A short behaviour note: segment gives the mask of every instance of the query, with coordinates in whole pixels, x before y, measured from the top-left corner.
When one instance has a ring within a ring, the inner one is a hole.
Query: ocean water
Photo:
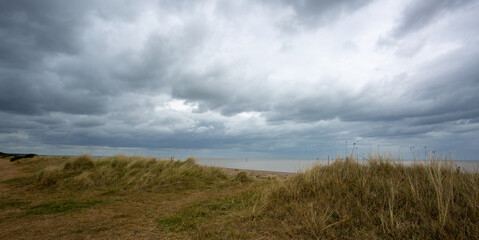
[[[334,160],[322,160],[313,159],[309,160],[305,159],[250,159],[212,158],[198,158],[197,163],[202,165],[238,169],[256,170],[294,173],[303,171],[316,164],[326,165],[334,162]],[[455,167],[464,172],[479,172],[479,160],[454,160]],[[415,164],[426,164],[429,162],[422,161],[403,160],[395,162],[407,165]],[[360,163],[367,164],[367,161],[362,161],[361,159]]]

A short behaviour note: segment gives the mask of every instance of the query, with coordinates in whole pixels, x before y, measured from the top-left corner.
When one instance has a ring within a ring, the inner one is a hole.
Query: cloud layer
[[[412,145],[421,150],[424,146],[437,152],[457,154],[456,158],[476,159],[479,152],[479,35],[479,1],[437,1],[303,1],[145,1],[139,2],[121,0],[68,2],[58,0],[36,1],[19,0],[0,2],[0,137],[1,151],[35,152],[50,154],[74,154],[87,151],[97,154],[120,152],[148,153],[174,152],[185,155],[243,157],[241,156],[314,158],[320,156],[343,154],[357,141],[363,153],[380,144],[380,151],[406,155]]]

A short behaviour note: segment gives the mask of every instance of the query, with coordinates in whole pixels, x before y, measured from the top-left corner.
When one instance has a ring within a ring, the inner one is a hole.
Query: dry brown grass
[[[225,174],[218,168],[201,166],[196,164],[194,159],[190,158],[185,161],[173,160],[158,160],[154,158],[137,157],[132,157],[121,155],[96,159],[86,155],[79,156],[47,167],[38,172],[36,178],[36,182],[38,186],[51,188],[76,188],[80,189],[99,188],[115,188],[123,190],[128,189],[132,189],[153,190],[157,191],[166,190],[179,190],[186,189],[203,188],[225,184],[228,180]]]
[[[218,204],[210,206],[222,206],[222,201],[230,201],[253,187],[254,183],[237,181],[231,176],[226,176],[221,169],[199,166],[191,159],[184,161],[159,161],[152,158],[119,156],[97,159],[85,155],[68,158],[58,157],[39,157],[12,163],[2,159],[6,167],[5,171],[25,174],[20,178],[11,178],[0,184],[0,188],[6,193],[0,197],[0,239],[156,239],[191,239],[203,232],[194,227],[185,231],[168,231],[160,224],[161,220],[174,216],[184,209],[199,208],[212,201]],[[224,211],[209,209],[208,218],[189,216],[191,221],[198,224],[213,223],[212,219],[220,219],[229,215]]]
[[[327,166],[315,166],[284,181],[263,192],[262,197],[253,214],[259,226],[269,226],[263,228],[264,234],[284,238],[331,238],[414,239],[470,239],[479,237],[479,174],[462,173],[452,168],[452,163],[447,160],[440,162],[435,159],[427,163],[408,167],[395,163],[393,159],[379,156],[372,156],[368,165],[359,165],[352,157],[345,161],[338,159],[334,164]]]
[[[38,157],[1,165],[3,172],[12,172],[21,176],[0,182],[0,239],[242,239],[367,239],[474,239],[479,237],[479,174],[458,172],[448,160],[439,164],[436,158],[427,163],[408,167],[396,163],[390,157],[372,156],[368,165],[357,164],[355,158],[339,159],[329,166],[315,166],[302,173],[295,174],[285,178],[265,176],[257,178],[254,172],[232,171],[226,175],[222,169],[199,166],[191,159],[187,161],[159,161],[153,158],[119,156],[97,159],[84,155],[76,157]]]

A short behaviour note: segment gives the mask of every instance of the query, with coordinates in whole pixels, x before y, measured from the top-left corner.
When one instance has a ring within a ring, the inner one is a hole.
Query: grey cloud
[[[96,127],[105,125],[104,121],[102,121],[98,119],[81,119],[83,120],[78,120],[73,123],[73,126],[77,127],[84,128]]]
[[[271,97],[269,93],[270,90],[268,86],[264,86],[257,82],[250,82],[245,76],[230,74],[231,70],[230,67],[218,66],[204,73],[189,73],[185,74],[175,82],[173,83],[171,92],[173,97],[184,99],[190,102],[195,102],[199,103],[199,112],[210,110],[215,110],[220,112],[226,116],[231,116],[238,113],[252,111],[260,112],[269,110]],[[237,66],[231,66],[232,69]]]
[[[72,89],[65,89],[67,79],[55,72],[50,71],[46,65],[50,57],[63,55],[68,56],[77,55],[82,51],[81,32],[87,24],[85,16],[91,6],[89,2],[69,2],[52,0],[42,1],[20,1],[1,1],[0,6],[0,61],[0,82],[2,86],[0,90],[0,111],[14,112],[24,114],[42,114],[49,111],[56,111],[81,114],[89,113],[97,114],[105,110],[104,99],[88,90]]]
[[[257,100],[262,97],[258,94],[235,93],[236,87],[242,79],[212,70],[207,70],[207,73],[186,73],[185,69],[193,56],[207,38],[210,29],[200,16],[187,18],[183,26],[166,35],[159,33],[154,33],[148,37],[140,52],[121,52],[113,56],[95,55],[86,51],[73,55],[68,55],[83,49],[83,45],[74,44],[67,48],[50,49],[41,45],[45,40],[30,46],[14,47],[3,44],[7,49],[15,49],[15,53],[19,54],[18,48],[23,49],[30,54],[37,54],[40,59],[57,52],[67,54],[48,67],[30,56],[26,57],[32,66],[17,64],[23,68],[29,68],[30,75],[44,74],[35,69],[47,69],[58,82],[54,85],[49,84],[50,80],[29,76],[23,76],[18,80],[3,81],[5,86],[1,101],[3,110],[29,114],[41,114],[46,111],[56,111],[80,114],[99,114],[107,111],[107,97],[133,91],[154,94],[170,92],[176,97],[191,101],[198,101],[201,109],[209,109],[218,110],[227,115],[249,110],[257,110]],[[29,5],[30,10],[25,13],[29,18],[28,24],[44,24],[48,33],[32,32],[33,37],[41,39],[43,35],[54,37],[53,33],[61,34],[60,28],[67,27],[72,31],[63,33],[63,38],[55,39],[62,43],[74,43],[67,38],[78,39],[78,31],[84,23],[78,18],[89,9],[93,8],[93,2],[78,6],[78,11],[71,15],[72,22],[61,23],[57,21],[63,17],[62,13],[68,14],[63,3],[52,1],[41,6],[49,9],[37,8]],[[121,11],[103,11],[102,4],[97,4],[101,7],[94,12],[105,19]],[[169,8],[175,5],[168,2],[161,2],[160,6]],[[13,32],[17,27],[7,23],[7,31]],[[21,39],[26,33],[21,32],[11,38]],[[13,4],[10,8],[17,9],[21,12],[22,6]],[[212,85],[218,89],[208,89]],[[49,64],[50,58],[44,63]],[[50,14],[53,19],[47,18]],[[4,78],[10,77],[4,74]]]
[[[361,134],[362,136],[367,137],[374,137],[379,138],[377,137],[388,138],[395,138],[402,139],[406,137],[419,137],[423,134],[428,133],[438,128],[435,126],[420,126],[422,127],[414,126],[404,126],[403,124],[396,122],[396,124],[387,123],[380,127],[377,126],[373,128],[369,129],[369,131]]]
[[[316,96],[307,97],[291,98],[285,97],[284,101],[278,101],[269,112],[264,113],[268,121],[272,122],[281,121],[313,122],[321,120],[328,120],[340,117],[346,112],[351,111],[355,108],[355,96],[345,95],[341,95],[342,99],[335,98],[334,96],[322,96],[321,93]]]
[[[21,73],[16,73],[22,77],[8,76],[2,76],[6,77],[0,81],[2,87],[0,91],[0,111],[4,111],[30,115],[34,114],[38,115],[49,111],[82,114],[98,114],[106,111],[106,99],[101,96],[96,96],[84,91],[68,91],[63,88],[58,83],[52,82],[42,79],[42,76],[26,76]]]
[[[27,66],[39,60],[47,53],[66,53],[71,54],[78,53],[79,49],[79,45],[78,30],[84,22],[83,13],[86,5],[82,2],[69,2],[54,0],[40,1],[17,0],[19,1],[1,1],[0,6],[0,45],[1,64],[11,67],[20,67]]]
[[[63,144],[70,145],[93,146],[122,147],[162,148],[174,148],[178,149],[193,148],[218,148],[225,147],[236,140],[223,137],[219,135],[215,136],[200,135],[186,132],[177,132],[174,134],[161,134],[146,130],[138,130],[118,129],[107,131],[98,131],[93,129],[89,130],[84,128],[82,130],[78,129],[67,131],[51,131],[31,132],[35,137],[48,144]]]
[[[125,58],[125,62],[121,63],[119,67],[114,67],[114,72],[112,72],[112,78],[121,80],[129,89],[157,89],[169,84],[169,82],[174,81],[174,78],[178,71],[175,67],[179,64],[185,55],[181,47],[175,46],[176,41],[159,35],[150,36],[141,53],[139,60],[130,60],[128,54]],[[179,42],[183,39],[177,39]]]
[[[100,2],[87,0],[70,2],[58,0],[47,0],[41,1],[18,0],[14,1],[0,1],[0,37],[0,52],[1,60],[9,60],[0,62],[3,65],[8,64],[8,67],[25,67],[50,54],[62,53],[67,54],[78,54],[82,49],[81,35],[89,23],[88,14],[99,16],[105,19],[119,19],[124,20],[131,19],[138,14],[139,6],[143,4],[118,4],[118,1],[110,0]]]
[[[287,101],[275,99],[273,107],[263,114],[270,122],[290,120],[300,122],[310,122],[338,118],[344,121],[358,121],[367,122],[390,121],[394,122],[412,118],[415,124],[433,124],[464,119],[470,119],[479,117],[479,95],[475,94],[479,89],[479,69],[477,65],[479,53],[468,46],[464,47],[440,58],[425,64],[419,71],[411,75],[402,74],[385,82],[384,86],[379,86],[377,82],[365,85],[360,92],[353,93],[336,89],[332,92],[324,92],[318,91],[317,95],[305,96],[283,96]],[[406,121],[402,124],[414,124]]]
[[[38,123],[41,126],[48,126],[49,128],[53,128],[61,126],[66,126],[67,124],[67,123],[66,119],[58,118],[60,117],[54,117],[49,115],[45,115],[43,116],[35,116],[31,118],[30,118],[32,122]]]
[[[468,121],[464,119],[472,120],[477,119],[479,116],[479,109],[473,109],[475,110],[456,112],[446,112],[441,114],[429,116],[414,117],[410,118],[410,124],[413,125],[417,125],[421,126],[426,125],[430,125],[454,121],[454,122],[461,121],[463,122]]]
[[[0,112],[0,133],[14,133],[20,131],[28,131],[39,127],[39,124],[36,123],[32,121],[28,121],[28,117],[9,113]]]
[[[430,114],[434,114],[448,112],[474,111],[479,109],[479,96],[475,93],[479,91],[479,71],[477,63],[479,60],[479,52],[470,48],[470,46],[464,46],[463,48],[434,61],[428,66],[423,68],[425,75],[424,79],[419,79],[418,84],[414,85],[415,91],[410,93],[411,97],[415,97],[418,101],[430,101],[432,105]]]
[[[373,0],[354,0],[350,1],[346,0],[312,0],[296,1],[278,0],[273,2],[279,3],[282,6],[291,7],[295,13],[295,17],[293,22],[283,22],[283,27],[286,28],[294,29],[296,24],[300,24],[302,26],[313,27],[330,22],[334,20],[341,15],[353,12],[369,4]],[[271,3],[271,1],[267,1],[265,2]]]
[[[31,87],[31,83],[23,79],[15,78],[12,76],[6,76],[4,75],[0,81],[2,87],[0,90],[0,110],[3,111],[18,113],[23,114],[37,114],[41,111],[38,104],[34,103],[39,97],[35,89]]]
[[[173,30],[168,35],[156,32],[150,34],[139,52],[125,51],[108,58],[95,58],[95,56],[83,56],[80,62],[72,62],[59,66],[58,71],[73,78],[73,87],[86,87],[97,86],[100,92],[109,95],[124,91],[131,92],[130,91],[152,93],[157,94],[161,92],[168,92],[171,88],[182,76],[185,69],[191,61],[191,57],[201,48],[210,30],[208,26],[198,17],[193,17],[185,21],[184,25]],[[89,72],[84,70],[89,68]]]
[[[392,36],[396,38],[400,38],[410,33],[421,29],[429,24],[433,21],[438,19],[452,11],[464,7],[475,1],[473,0],[418,0],[416,1],[411,1],[403,10],[399,22],[392,30]]]
[[[70,3],[52,0],[43,2],[19,1],[12,2],[2,1],[0,8],[3,14],[0,15],[0,35],[5,37],[0,38],[0,72],[1,80],[0,111],[14,112],[24,114],[41,114],[51,111],[78,114],[99,114],[107,112],[109,97],[131,91],[141,91],[158,94],[169,90],[183,64],[188,63],[188,58],[205,37],[206,25],[202,24],[201,19],[192,19],[181,28],[174,31],[174,35],[152,34],[140,53],[125,51],[110,57],[99,53],[103,50],[85,51],[85,45],[90,43],[79,41],[89,25],[87,14],[94,14],[108,21],[119,21],[131,20],[141,9],[135,7],[128,10],[129,14],[121,14],[128,6],[118,7],[110,9],[111,2],[80,2]],[[161,6],[171,6],[177,3],[164,2]]]
[[[193,75],[185,76],[182,81],[176,84],[175,85],[172,90],[172,96],[176,98],[182,98],[192,102],[199,101],[203,103],[199,108],[212,109],[217,109],[226,103],[229,97],[229,93],[225,91],[221,85],[224,80],[226,76],[219,73],[212,73],[210,74],[201,76],[201,77]],[[224,78],[219,78],[222,76]],[[206,107],[204,106],[206,102]]]
[[[356,79],[310,79],[317,85],[302,86],[291,84],[289,88],[278,85],[291,78],[289,71],[309,71],[305,67],[279,61],[256,66],[255,52],[236,55],[235,49],[228,53],[230,45],[222,48],[216,46],[235,37],[234,29],[225,33],[234,35],[224,37],[222,28],[216,29],[216,20],[226,21],[228,28],[241,25],[241,17],[253,7],[258,15],[248,16],[252,22],[271,13],[269,8],[289,8],[295,15],[281,24],[308,32],[364,7],[371,2],[366,0],[348,1],[262,1],[263,5],[250,6],[251,2],[228,4],[221,2],[216,10],[228,9],[218,19],[217,12],[202,12],[200,5],[191,1],[165,1],[134,3],[111,1],[93,1],[69,2],[48,0],[40,2],[26,1],[1,1],[0,6],[0,141],[2,146],[25,145],[51,145],[123,147],[158,149],[207,149],[275,153],[282,156],[298,154],[312,155],[324,148],[331,154],[342,152],[337,146],[346,139],[365,138],[392,145],[421,144],[424,140],[439,146],[449,137],[429,137],[435,134],[458,134],[456,142],[477,142],[479,111],[478,54],[474,31],[462,31],[470,32],[463,46],[400,75],[375,79],[358,90],[346,84]],[[130,49],[110,47],[107,36],[99,36],[97,41],[89,42],[90,30],[98,22],[121,29],[144,14],[147,9],[176,23],[165,27],[150,26],[152,30],[143,42]],[[414,1],[404,9],[402,17],[388,38],[381,39],[385,46],[398,45],[397,40],[458,9],[469,6],[467,1],[442,1],[435,4],[431,1]],[[414,57],[414,53],[431,43],[427,40],[413,39],[396,51],[396,56]],[[363,42],[338,41],[337,46],[351,54],[361,54],[364,49]],[[180,100],[197,107],[196,111],[169,109],[166,102],[171,100]],[[296,45],[294,32],[290,32],[291,51],[284,51],[282,57],[295,52],[301,54],[308,51]],[[241,120],[249,114],[235,116],[244,112],[257,112],[253,119]],[[275,24],[278,19],[260,19],[261,24]],[[229,18],[230,13],[240,14],[234,19]],[[303,56],[316,64],[313,56]],[[253,51],[262,51],[252,46]]]

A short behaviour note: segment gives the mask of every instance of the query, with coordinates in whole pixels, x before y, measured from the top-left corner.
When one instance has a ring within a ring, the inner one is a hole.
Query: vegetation
[[[34,214],[39,215],[59,213],[63,212],[76,211],[94,206],[100,202],[96,200],[77,201],[71,200],[64,200],[60,201],[52,201],[42,204],[30,207],[26,209],[25,214]]]
[[[87,189],[92,188],[96,189],[101,188],[136,189],[162,191],[166,189],[173,190],[177,190],[197,188],[202,188],[220,185],[226,180],[226,175],[218,168],[200,166],[196,164],[194,159],[190,158],[185,161],[164,160],[158,161],[154,158],[132,157],[121,155],[99,159],[95,159],[87,155],[81,155],[62,163],[48,167],[38,172],[36,179],[36,184],[42,187],[69,188]]]
[[[31,153],[27,154],[13,154],[0,152],[0,158],[7,158],[11,157],[10,160],[12,162],[21,159],[28,158],[32,158],[37,156],[39,155]]]
[[[431,161],[426,165],[417,165],[409,167],[394,163],[391,158],[371,157],[368,165],[359,165],[354,159],[344,160],[338,159],[331,166],[316,166],[294,176],[266,190],[255,214],[261,224],[284,226],[275,230],[275,234],[285,237],[314,238],[354,238],[435,239],[468,238],[479,237],[479,174],[462,173],[453,169],[451,161]]]
[[[339,158],[333,163],[326,166],[317,165],[304,172],[285,177],[257,176],[246,171],[231,171],[197,165],[192,157],[185,161],[162,160],[142,157],[130,157],[122,155],[97,159],[87,155],[75,157],[35,157],[14,162],[2,161],[0,168],[20,169],[22,174],[8,179],[1,179],[0,191],[5,192],[0,199],[0,239],[32,238],[46,239],[83,238],[134,239],[138,238],[197,239],[327,239],[335,238],[350,239],[366,238],[379,239],[474,239],[479,237],[479,174],[458,171],[448,159],[431,159],[426,163],[406,166],[396,163],[391,157],[371,156],[368,164],[358,164],[352,155],[344,160]]]

